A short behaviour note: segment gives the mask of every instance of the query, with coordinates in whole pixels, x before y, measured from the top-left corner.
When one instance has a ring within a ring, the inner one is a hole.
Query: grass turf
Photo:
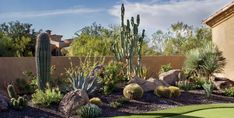
[[[214,104],[198,105],[194,105],[178,107],[173,108],[159,111],[148,112],[139,114],[135,114],[127,116],[119,116],[114,118],[162,118],[166,117],[175,118],[234,118],[234,104],[232,103],[228,103],[226,104]]]

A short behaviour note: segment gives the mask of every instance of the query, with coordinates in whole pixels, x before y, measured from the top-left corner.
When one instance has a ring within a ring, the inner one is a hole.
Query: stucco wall
[[[27,71],[33,71],[31,72],[35,73],[35,62],[34,57],[23,57],[19,58],[15,57],[1,57],[0,60],[0,89],[3,89],[7,82],[11,82],[18,78],[23,78],[22,72]],[[184,62],[185,58],[184,56],[149,56],[147,57],[143,57],[142,62],[143,60],[143,65],[147,67],[152,75],[153,76],[155,76],[155,73],[159,71],[161,65],[171,63],[172,67],[177,69],[181,68]],[[52,65],[56,65],[56,69],[54,73],[54,76],[60,76],[60,73],[64,73],[65,71],[64,69],[69,67],[70,65],[70,61],[68,57],[52,57]],[[71,57],[71,59],[74,65],[78,65],[79,63],[79,58],[77,57]],[[107,57],[105,58],[106,62],[111,59],[113,58],[111,57]]]
[[[213,28],[212,29],[213,42],[217,45],[220,50],[223,51],[223,54],[227,61],[227,63],[224,70],[224,74],[229,78],[233,80],[234,80],[234,16],[232,16],[232,17],[221,23]]]

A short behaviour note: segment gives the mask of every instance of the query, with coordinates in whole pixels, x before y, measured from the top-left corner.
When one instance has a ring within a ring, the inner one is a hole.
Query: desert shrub
[[[124,105],[116,101],[112,101],[114,102],[111,102],[109,106],[113,108],[118,108]]]
[[[83,106],[77,111],[81,118],[93,118],[100,117],[102,114],[102,110],[97,106],[93,104],[88,104],[84,106]]]
[[[92,104],[94,104],[99,106],[102,105],[102,102],[100,98],[96,97],[92,98],[88,101]]]
[[[203,86],[207,80],[205,77],[203,77],[197,76],[199,77],[192,78],[191,80],[192,84],[193,82],[197,90],[198,89],[203,89],[202,85]]]
[[[30,83],[29,83],[24,79],[18,79],[20,78],[16,79],[16,81],[15,85],[17,90],[20,95],[27,94],[32,94],[33,93],[35,89],[34,90],[34,86],[31,86]]]
[[[171,97],[179,97],[181,94],[180,89],[178,87],[172,86],[167,87],[170,89],[171,93]]]
[[[35,104],[44,106],[48,106],[54,103],[54,104],[58,104],[62,98],[63,96],[58,88],[54,89],[53,87],[53,89],[47,88],[45,91],[45,92],[41,90],[37,89],[35,93],[33,94],[32,95],[32,103]]]
[[[164,65],[163,65],[160,67],[159,74],[165,72],[167,72],[173,69],[171,65],[172,64],[166,64]]]
[[[126,98],[131,99],[140,99],[143,95],[144,91],[143,90],[139,85],[135,83],[132,83],[124,87],[123,93]]]
[[[224,94],[225,95],[230,97],[234,97],[234,87],[229,87],[231,88],[225,89]]]
[[[123,63],[122,62],[110,61],[104,68],[103,76],[104,76],[102,80],[103,88],[103,90],[104,94],[108,95],[109,94],[114,90],[115,90],[117,84],[120,83],[125,82],[127,79],[127,77],[125,77],[125,69],[126,69]]]
[[[120,97],[122,98],[119,98],[116,100],[110,103],[110,107],[114,108],[118,108],[123,106],[125,104],[129,102],[129,99],[124,97]]]
[[[171,98],[171,92],[169,88],[168,87],[160,86],[154,90],[154,94],[160,97]]]
[[[184,80],[176,82],[176,86],[185,91],[187,91],[192,90],[196,88],[196,85],[191,82],[188,80]]]

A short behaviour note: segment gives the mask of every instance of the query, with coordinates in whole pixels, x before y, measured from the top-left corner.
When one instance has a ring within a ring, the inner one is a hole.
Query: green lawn
[[[228,103],[230,104],[217,104],[199,105],[195,105],[179,107],[168,109],[160,111],[147,112],[145,113],[132,115],[126,116],[119,116],[114,118],[162,118],[166,117],[175,118],[234,118],[234,104]]]

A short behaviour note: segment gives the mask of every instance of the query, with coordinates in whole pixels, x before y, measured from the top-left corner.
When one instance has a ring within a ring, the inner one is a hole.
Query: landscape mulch
[[[112,93],[114,94],[104,96],[104,95],[98,94],[94,97],[100,97],[103,102],[102,106],[101,106],[103,114],[103,116],[109,117],[111,116],[115,116],[133,114],[141,113],[151,111],[161,110],[174,107],[188,105],[197,104],[230,103],[234,103],[234,97],[229,97],[223,96],[218,92],[214,92],[218,94],[214,94],[210,97],[212,98],[207,99],[204,94],[204,91],[200,90],[192,90],[194,91],[185,92],[183,91],[179,97],[175,98],[161,98],[155,95],[151,92],[144,93],[144,96],[139,100],[131,100],[127,103],[125,103],[122,107],[118,108],[111,108],[109,104],[113,101],[117,100],[117,99],[122,97],[122,92],[120,91]],[[58,106],[54,105],[48,108],[45,108],[32,105],[29,101],[29,103],[28,107],[27,107],[22,110],[17,110],[11,109],[7,111],[3,112],[0,113],[0,118],[67,118],[63,114],[58,111]]]

